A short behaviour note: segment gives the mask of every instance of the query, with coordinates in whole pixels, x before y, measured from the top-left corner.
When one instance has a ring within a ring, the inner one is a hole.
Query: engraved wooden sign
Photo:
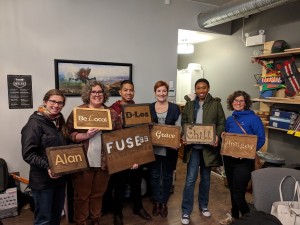
[[[122,105],[122,111],[123,123],[125,127],[129,127],[135,125],[143,124],[147,124],[152,123],[152,118],[151,116],[149,104],[124,104],[126,105]]]
[[[257,139],[256,135],[237,134],[229,133],[224,133],[221,148],[221,154],[224,155],[231,156],[237,158],[245,158],[254,159],[256,154]]]
[[[78,107],[74,108],[74,127],[77,129],[83,129],[98,128],[102,130],[112,130],[112,126],[110,110],[109,109],[105,109],[85,108],[76,108]]]
[[[154,145],[168,147],[175,148],[175,149],[180,147],[180,128],[179,126],[171,125],[160,125],[156,124],[152,126],[151,132],[152,144]]]
[[[54,176],[60,175],[78,172],[79,171],[85,170],[89,168],[85,153],[83,149],[82,145],[64,145],[66,146],[50,147],[46,148],[46,152],[50,168],[52,175],[56,175]]]
[[[185,124],[184,129],[184,138],[187,144],[211,144],[215,142],[216,134],[215,124],[196,124],[192,123],[194,124]]]
[[[102,138],[105,151],[107,156],[108,170],[109,174],[115,173],[123,170],[131,168],[135,163],[140,164],[144,164],[155,160],[149,127],[148,125],[139,126],[130,128],[126,128],[119,130],[102,134]]]

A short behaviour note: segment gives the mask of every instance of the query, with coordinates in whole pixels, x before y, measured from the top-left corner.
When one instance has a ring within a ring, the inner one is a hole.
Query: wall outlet
[[[261,45],[265,43],[265,35],[255,35],[257,36],[247,37],[246,40],[246,45],[247,47],[252,46]]]

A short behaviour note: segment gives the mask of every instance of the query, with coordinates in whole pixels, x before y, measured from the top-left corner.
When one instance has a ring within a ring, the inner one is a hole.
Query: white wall
[[[154,101],[153,92],[153,86],[156,81],[162,79],[167,81],[176,80],[177,60],[177,29],[184,29],[198,30],[196,18],[199,12],[207,10],[209,6],[205,5],[200,9],[200,4],[189,1],[177,0],[172,0],[170,5],[165,5],[163,0],[40,0],[1,0],[0,15],[0,60],[1,64],[0,71],[1,81],[0,86],[1,112],[0,123],[2,127],[0,156],[8,162],[9,172],[20,171],[22,177],[28,177],[28,165],[23,161],[21,156],[20,131],[32,113],[42,102],[42,98],[46,91],[55,87],[54,74],[54,59],[63,59],[133,63],[133,80],[136,85],[136,99],[138,103]],[[32,75],[33,89],[33,109],[8,109],[7,74],[24,75]],[[66,118],[73,107],[81,103],[81,99],[77,97],[69,97],[63,112]],[[109,105],[117,99],[110,99]]]

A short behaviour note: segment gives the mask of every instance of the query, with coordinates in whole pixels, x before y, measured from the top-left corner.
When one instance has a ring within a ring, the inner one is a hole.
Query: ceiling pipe
[[[216,9],[206,12],[199,14],[197,19],[199,27],[203,29],[211,27],[222,24],[227,22],[254,14],[272,8],[282,5],[286,3],[296,1],[294,0],[234,0]]]

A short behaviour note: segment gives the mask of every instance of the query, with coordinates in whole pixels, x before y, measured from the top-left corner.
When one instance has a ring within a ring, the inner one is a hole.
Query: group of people
[[[75,129],[73,111],[65,121],[61,111],[67,101],[62,91],[53,88],[45,94],[42,105],[31,116],[21,132],[22,136],[22,152],[23,158],[30,166],[29,183],[35,203],[34,225],[48,224],[55,225],[60,223],[61,214],[64,206],[66,182],[66,176],[54,176],[51,172],[46,154],[46,148],[65,145],[72,143],[82,143],[89,163],[89,169],[71,175],[74,192],[73,204],[74,208],[74,222],[78,225],[85,225],[90,219],[94,225],[99,225],[101,215],[111,210],[114,216],[114,225],[123,225],[122,211],[126,184],[130,184],[133,207],[133,213],[146,220],[152,220],[151,215],[143,208],[141,192],[141,187],[143,166],[136,163],[129,169],[114,174],[110,176],[107,172],[107,161],[101,137],[102,133],[111,131],[101,130],[96,128],[84,129]],[[228,109],[233,110],[233,114],[226,120],[224,112],[219,98],[215,98],[209,93],[210,85],[206,79],[202,78],[195,82],[195,94],[186,96],[187,103],[181,113],[179,106],[168,101],[168,95],[169,87],[166,81],[157,81],[154,86],[155,102],[150,105],[150,111],[153,119],[153,123],[179,126],[183,127],[186,123],[215,124],[216,130],[215,142],[211,144],[187,144],[183,138],[184,152],[183,161],[187,163],[187,171],[181,206],[182,210],[181,224],[189,224],[194,202],[194,193],[195,185],[199,171],[201,176],[198,193],[198,206],[203,216],[210,217],[211,213],[208,209],[211,167],[221,166],[220,145],[224,132],[258,135],[257,151],[264,144],[265,138],[264,129],[261,121],[250,108],[251,104],[250,96],[245,91],[236,91],[227,98]],[[168,215],[168,200],[172,189],[173,173],[176,167],[178,156],[178,150],[167,147],[153,146],[155,160],[146,165],[150,172],[151,191],[153,203],[152,216],[160,216],[164,218]],[[230,224],[241,215],[246,215],[250,210],[245,199],[246,188],[250,178],[251,172],[254,168],[254,160],[224,156],[224,164],[230,190],[232,207],[229,216],[219,222],[224,225]],[[132,81],[126,80],[121,83],[120,90],[121,100],[116,101],[110,108],[105,105],[109,96],[107,88],[102,82],[93,80],[83,86],[81,96],[83,103],[79,108],[88,108],[109,109],[111,114],[112,130],[122,129],[122,104],[134,104],[134,86]]]

